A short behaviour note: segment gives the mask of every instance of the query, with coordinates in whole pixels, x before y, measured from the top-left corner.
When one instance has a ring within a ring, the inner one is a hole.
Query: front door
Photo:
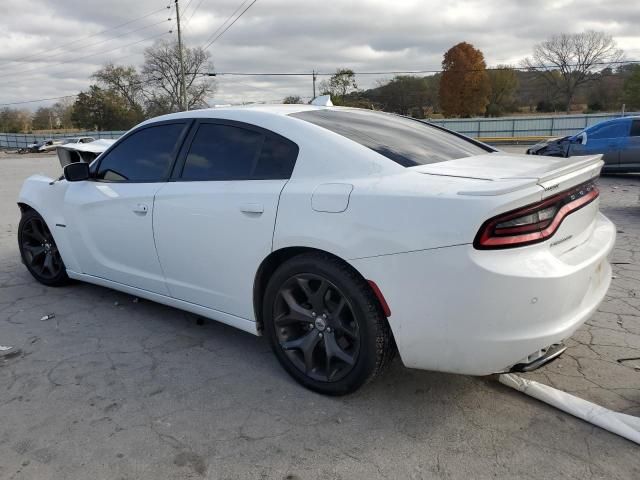
[[[92,165],[93,178],[88,181],[70,183],[65,196],[65,215],[70,239],[82,273],[153,292],[168,295],[155,247],[153,233],[153,212],[155,195],[169,177],[176,155],[187,129],[187,122],[165,123],[140,128],[129,134],[116,144]]]
[[[157,250],[170,293],[176,298],[250,320],[254,320],[253,301],[253,290],[256,273],[261,262],[271,251],[276,215],[280,193],[290,176],[297,156],[298,147],[290,141],[268,131],[236,122],[204,120],[197,124],[186,143],[173,180],[162,187],[156,196],[154,215],[154,228]]]

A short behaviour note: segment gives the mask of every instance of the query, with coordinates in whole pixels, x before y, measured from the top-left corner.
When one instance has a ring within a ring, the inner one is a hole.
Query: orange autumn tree
[[[445,52],[442,64],[443,71],[440,81],[440,105],[445,116],[469,117],[484,114],[489,101],[490,81],[486,71],[486,66],[482,52],[466,42],[461,42]]]

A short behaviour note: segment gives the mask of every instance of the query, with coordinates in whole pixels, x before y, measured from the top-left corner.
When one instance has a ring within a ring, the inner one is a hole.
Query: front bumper
[[[364,277],[377,283],[391,309],[389,320],[403,362],[407,367],[474,375],[483,375],[509,370],[533,352],[567,339],[592,315],[606,294],[611,281],[611,267],[606,259],[615,242],[615,227],[604,215],[598,214],[582,242],[564,254],[554,253],[551,242],[508,250],[480,251],[466,245],[353,260],[353,264]]]

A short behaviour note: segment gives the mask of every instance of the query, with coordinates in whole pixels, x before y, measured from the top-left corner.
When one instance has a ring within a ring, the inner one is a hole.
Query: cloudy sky
[[[534,44],[556,33],[594,29],[610,33],[624,51],[627,59],[640,59],[640,1],[635,0],[332,0],[258,0],[225,34],[208,49],[218,72],[330,72],[344,66],[360,72],[439,69],[444,50],[461,41],[470,42],[483,51],[488,65],[517,64],[530,53]],[[174,0],[0,0],[0,104],[75,94],[90,84],[90,75],[103,64],[110,62],[140,66],[143,52],[157,38],[175,38],[175,10],[164,8]],[[211,103],[237,103],[245,101],[278,101],[287,95],[311,96],[311,79],[307,77],[223,77],[217,79],[218,90]],[[243,0],[180,0],[185,40],[188,46],[202,46]],[[389,76],[360,76],[357,81],[360,87],[366,88]],[[20,105],[30,108],[54,103],[50,101]]]

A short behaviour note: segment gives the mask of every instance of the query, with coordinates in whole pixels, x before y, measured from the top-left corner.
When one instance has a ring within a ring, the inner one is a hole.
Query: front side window
[[[588,139],[599,140],[597,139],[619,138],[617,137],[627,136],[629,126],[627,122],[614,122],[595,127],[591,131],[587,131],[588,135]]]
[[[223,124],[203,123],[198,127],[187,156],[181,178],[184,180],[205,181],[280,179],[289,179],[299,150],[296,145],[284,139],[236,126]]]
[[[162,181],[168,178],[180,139],[186,127],[185,123],[174,123],[151,126],[141,129],[126,137],[119,143],[100,160],[96,177],[99,180],[115,182],[155,182]]]
[[[632,123],[630,132],[630,136],[635,137],[640,137],[640,120],[633,120]]]
[[[313,110],[290,114],[290,116],[301,119],[324,128],[365,146],[405,167],[409,167],[434,163],[493,152],[492,148],[419,121],[406,118],[402,116],[364,110],[337,111],[333,110]]]

